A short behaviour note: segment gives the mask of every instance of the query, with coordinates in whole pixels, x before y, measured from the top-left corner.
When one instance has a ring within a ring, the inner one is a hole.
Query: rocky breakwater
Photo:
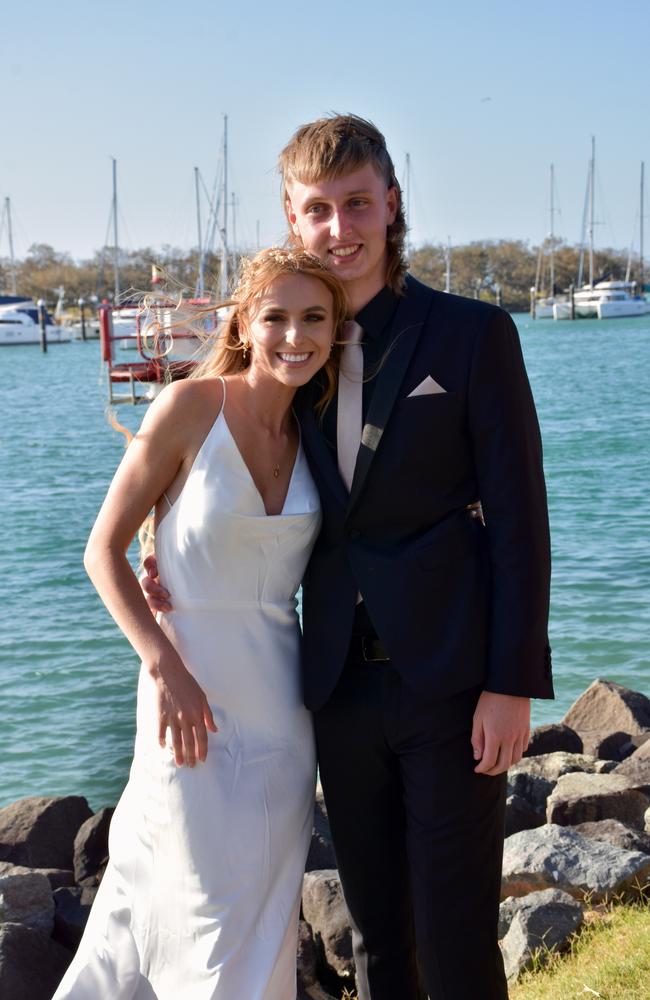
[[[509,978],[514,980],[539,951],[562,950],[583,922],[585,911],[595,902],[636,897],[650,882],[650,699],[608,681],[595,681],[575,703],[560,724],[535,729],[526,756],[509,774],[499,936]],[[107,861],[111,808],[93,815],[84,797],[25,798],[0,810],[0,996],[18,1000],[49,1000],[75,951]],[[349,919],[342,894],[324,801],[319,790],[316,801],[313,836],[304,878],[298,954],[299,1000],[339,1000],[344,990],[355,991],[355,975]]]
[[[113,810],[106,808],[94,815],[84,797],[71,796],[54,798],[37,797],[20,800],[0,810],[0,997],[15,1000],[49,1000],[70,962],[79,943],[95,894],[108,860],[108,830]]]

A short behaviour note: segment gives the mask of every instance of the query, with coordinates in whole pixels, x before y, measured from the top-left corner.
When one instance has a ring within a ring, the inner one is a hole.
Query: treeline
[[[114,260],[112,247],[97,251],[90,260],[75,261],[69,254],[56,251],[50,244],[31,245],[25,259],[16,262],[16,288],[18,293],[37,300],[42,297],[51,307],[57,300],[59,287],[65,288],[64,301],[66,306],[74,306],[80,297],[90,303],[94,295],[98,301],[112,300],[114,287]],[[157,250],[147,247],[133,251],[120,250],[118,257],[120,293],[122,299],[130,295],[139,296],[151,290],[153,263],[162,270],[168,290],[193,294],[196,287],[199,261],[197,250],[185,251],[175,247],[166,246]],[[218,256],[209,256],[205,264],[205,289],[216,289],[219,277],[220,263]],[[9,259],[0,258],[0,289],[5,294],[11,294],[12,278]]]
[[[484,240],[450,248],[451,291],[460,295],[495,301],[499,298],[503,306],[511,311],[527,310],[530,299],[530,290],[538,275],[540,291],[549,293],[549,242],[537,248],[522,241],[504,240],[490,241]],[[46,244],[34,244],[16,267],[16,285],[19,293],[54,304],[57,297],[56,289],[64,287],[66,305],[74,305],[81,296],[88,301],[95,295],[99,301],[111,297],[113,286],[113,266],[112,247],[97,252],[90,260],[78,261]],[[133,251],[119,251],[120,292],[140,294],[151,289],[151,264],[161,267],[167,276],[167,288],[192,293],[197,285],[198,253],[168,246],[156,250],[149,247]],[[427,244],[411,251],[410,269],[414,275],[435,288],[445,288],[447,248],[443,245]],[[577,282],[580,248],[556,241],[554,245],[555,275],[555,290],[560,291]],[[628,263],[627,252],[600,248],[595,255],[594,280],[625,278]],[[208,290],[218,288],[220,262],[217,256],[208,259],[205,271],[205,285]],[[0,258],[0,289],[9,294],[11,287],[9,260]],[[638,259],[634,259],[631,273],[632,280],[638,279]],[[587,277],[587,263],[585,259],[584,281]]]
[[[538,278],[539,293],[549,294],[549,269],[550,241],[537,248],[522,241],[500,240],[496,241],[478,241],[452,248],[450,253],[451,291],[456,294],[494,301],[499,297],[504,308],[514,312],[527,310],[530,303],[530,290]],[[445,288],[446,259],[447,247],[427,244],[411,252],[410,269],[415,276],[435,288]],[[567,289],[572,282],[577,286],[580,252],[581,248],[554,241],[554,288],[556,293]],[[628,252],[609,248],[596,251],[594,262],[594,281],[625,279],[628,262]],[[639,260],[635,257],[632,262],[631,281],[639,278]],[[588,260],[585,252],[583,282],[588,281]]]

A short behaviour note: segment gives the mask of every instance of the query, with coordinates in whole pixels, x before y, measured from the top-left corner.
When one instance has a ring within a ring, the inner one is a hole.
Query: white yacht
[[[40,343],[41,333],[38,310],[33,300],[19,300],[0,304],[0,346],[9,346],[32,345]],[[48,344],[68,342],[72,339],[70,330],[53,323],[50,316],[46,311],[46,335]]]
[[[644,297],[635,294],[636,284],[628,281],[616,280],[596,282],[593,286],[586,285],[574,293],[574,306],[576,318],[589,318],[606,319],[650,314],[650,302]],[[570,302],[556,302],[553,306],[553,318],[559,320],[572,318]]]

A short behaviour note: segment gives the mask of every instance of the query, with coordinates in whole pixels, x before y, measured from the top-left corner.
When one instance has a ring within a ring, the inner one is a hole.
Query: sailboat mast
[[[11,217],[10,199],[7,195],[5,199],[5,208],[7,223],[9,248],[11,281],[12,295],[17,296],[17,282],[12,230]]]
[[[644,162],[642,161],[641,166],[640,189],[640,260],[639,264],[640,276],[640,294],[643,299],[644,295],[644,248],[643,244],[644,230]]]
[[[237,240],[236,217],[236,197],[235,192],[232,192],[231,197],[231,208],[232,230],[232,237],[233,255],[237,255]]]
[[[590,216],[589,217],[589,287],[593,289],[594,279],[594,205],[595,183],[595,137],[592,135],[591,140],[592,151],[590,165],[589,207]]]
[[[410,158],[410,154],[408,151],[406,154],[406,206],[406,226],[407,228],[406,243],[407,258],[409,256],[410,238]]]
[[[549,269],[550,297],[554,295],[555,282],[554,269],[554,166],[552,163],[550,166],[550,246]]]
[[[228,178],[228,137],[227,133],[228,119],[227,114],[224,114],[223,151],[223,218],[222,241],[222,259],[220,288],[221,298],[226,299],[228,292]]]
[[[451,241],[450,236],[448,236],[447,245],[445,252],[445,292],[450,294],[451,288]]]
[[[199,262],[198,280],[196,292],[198,297],[202,297],[204,292],[204,257],[202,243],[201,215],[200,206],[199,171],[199,167],[194,167],[195,183],[195,190],[197,221],[198,250]]]
[[[112,204],[113,226],[114,248],[113,260],[114,262],[114,304],[118,304],[120,293],[118,236],[117,190],[117,162],[115,158],[112,158],[113,198]]]

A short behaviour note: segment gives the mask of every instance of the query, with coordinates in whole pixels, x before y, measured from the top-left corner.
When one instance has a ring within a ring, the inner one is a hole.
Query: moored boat
[[[636,294],[636,282],[613,280],[596,282],[593,286],[586,285],[574,293],[574,310],[576,318],[611,319],[644,315],[650,313],[650,302],[644,297]],[[558,320],[571,319],[571,305],[569,301],[555,303],[553,307],[553,319]]]
[[[41,340],[41,328],[38,308],[32,299],[22,299],[17,296],[5,296],[0,299],[0,346],[18,346],[39,344]],[[48,344],[70,342],[71,336],[69,329],[55,324],[46,309],[45,315],[46,323],[46,335]]]

